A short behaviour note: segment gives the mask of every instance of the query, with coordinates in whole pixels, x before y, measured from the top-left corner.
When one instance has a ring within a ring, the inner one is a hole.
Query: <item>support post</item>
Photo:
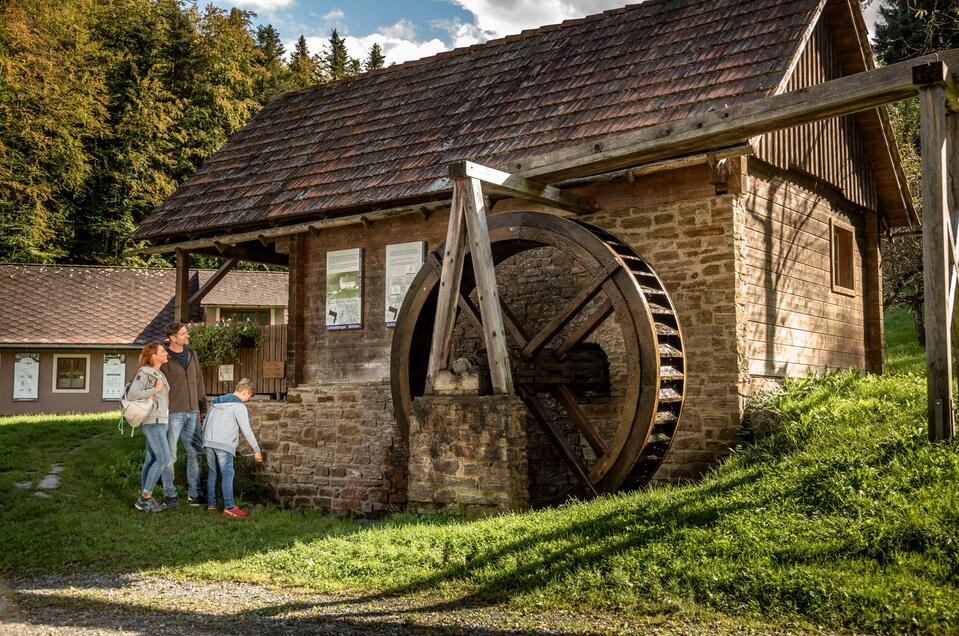
[[[182,250],[176,250],[176,257],[175,305],[175,320],[178,322],[188,322],[190,309],[189,302],[189,252]]]
[[[464,223],[464,202],[463,181],[457,180],[454,185],[442,265],[427,374],[425,391],[428,395],[433,392],[434,381],[438,372],[446,368],[452,344],[453,331],[461,281],[466,241],[466,231]]]
[[[486,206],[480,181],[475,178],[457,180],[458,189],[465,194],[464,214],[469,235],[470,249],[483,326],[483,330],[490,370],[493,392],[499,394],[513,394],[513,387],[508,350],[500,304],[486,216]]]
[[[950,440],[954,435],[954,416],[952,392],[953,381],[951,332],[952,312],[949,290],[952,259],[949,237],[950,217],[947,198],[946,113],[945,90],[940,83],[927,84],[923,81],[920,90],[922,194],[923,206],[923,252],[928,404],[928,427],[930,441]],[[929,81],[919,73],[918,79]]]

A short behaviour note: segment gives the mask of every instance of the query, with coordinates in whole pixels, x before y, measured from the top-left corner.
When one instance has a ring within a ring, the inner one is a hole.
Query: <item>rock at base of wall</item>
[[[528,508],[526,438],[525,427],[526,409],[519,397],[502,395],[480,396],[458,395],[454,396],[424,396],[414,401],[409,438],[410,458],[407,500],[408,510],[418,512],[452,512],[472,517]]]

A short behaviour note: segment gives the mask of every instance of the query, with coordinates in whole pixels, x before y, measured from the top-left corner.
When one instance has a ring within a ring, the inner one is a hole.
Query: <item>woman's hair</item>
[[[155,342],[145,345],[141,350],[139,358],[139,367],[150,366],[152,357],[162,346],[162,344]]]

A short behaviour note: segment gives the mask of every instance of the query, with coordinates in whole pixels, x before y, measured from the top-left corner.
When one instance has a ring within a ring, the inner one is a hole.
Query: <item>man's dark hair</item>
[[[182,327],[186,326],[185,323],[178,322],[174,322],[169,324],[165,328],[165,334],[168,338],[176,334]]]

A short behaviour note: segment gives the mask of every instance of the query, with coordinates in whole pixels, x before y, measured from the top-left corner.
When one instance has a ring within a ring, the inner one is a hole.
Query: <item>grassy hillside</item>
[[[476,604],[505,602],[525,609],[607,609],[628,615],[721,614],[745,620],[790,621],[881,632],[959,632],[959,450],[956,445],[932,445],[925,440],[925,379],[914,371],[922,359],[914,342],[890,341],[890,366],[897,371],[880,377],[846,373],[787,383],[783,392],[764,397],[763,407],[781,414],[769,437],[740,449],[699,484],[613,496],[556,509],[468,522],[447,518],[398,516],[370,527],[305,512],[264,509],[242,523],[187,509],[150,517],[132,512],[142,438],[119,438],[107,419],[89,417],[0,420],[0,573],[87,568],[114,571],[156,571],[179,577],[255,581],[333,591],[404,593],[425,592]],[[12,482],[40,475],[53,460],[66,465],[64,490],[50,499],[35,499]],[[887,334],[905,339],[910,333],[892,315]]]

